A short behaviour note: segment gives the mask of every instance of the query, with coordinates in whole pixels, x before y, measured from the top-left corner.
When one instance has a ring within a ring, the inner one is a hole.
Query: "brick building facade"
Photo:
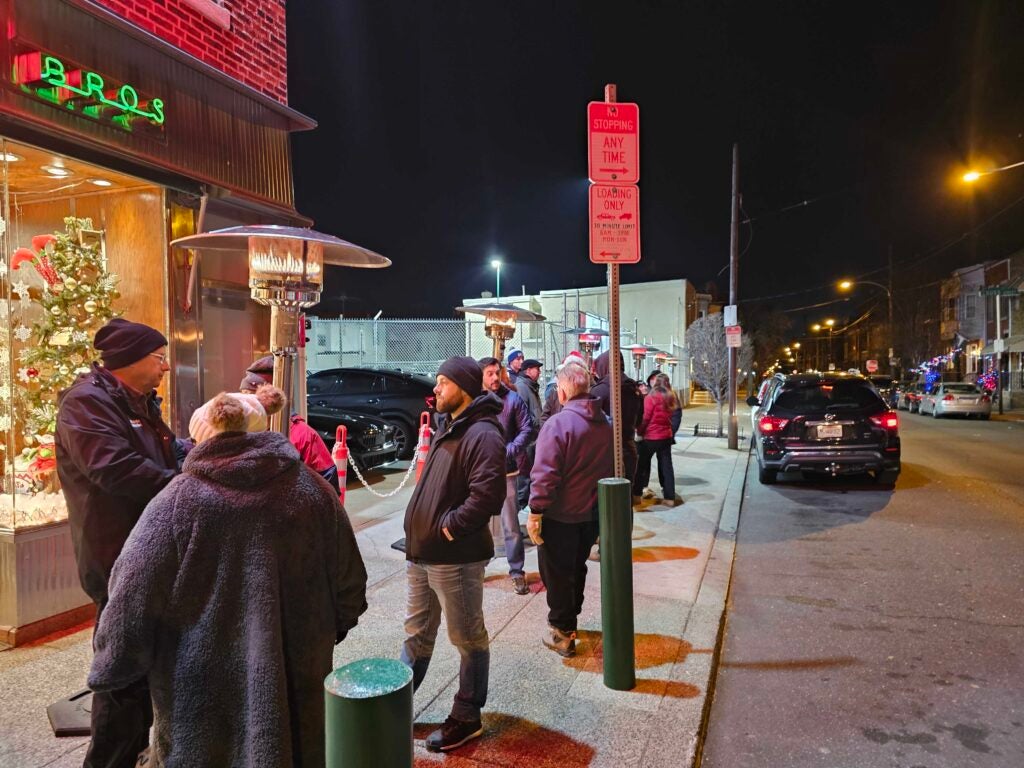
[[[116,13],[126,20],[155,35],[243,83],[283,103],[287,103],[286,23],[285,0],[94,0],[99,4]]]

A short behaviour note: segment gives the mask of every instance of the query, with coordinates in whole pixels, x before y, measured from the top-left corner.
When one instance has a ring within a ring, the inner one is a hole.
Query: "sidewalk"
[[[746,451],[728,451],[724,439],[686,437],[686,424],[708,416],[688,408],[674,453],[677,490],[686,503],[676,509],[650,503],[635,516],[634,575],[637,687],[628,693],[605,689],[602,678],[599,563],[591,563],[575,659],[562,659],[541,645],[547,610],[534,547],[528,546],[526,566],[531,593],[520,597],[513,592],[504,559],[492,561],[487,570],[484,610],[492,640],[489,699],[484,714],[485,735],[448,756],[426,752],[421,740],[447,716],[457,685],[458,657],[441,628],[430,671],[415,698],[416,764],[444,763],[453,766],[642,766],[693,764],[731,571],[733,542],[746,468]],[[60,638],[45,638],[36,645],[0,653],[0,762],[5,768],[80,767],[86,739],[54,739],[45,716],[46,704],[83,687],[91,655],[89,626]],[[367,656],[397,657],[402,642],[405,598],[404,555],[389,546],[402,536],[403,513],[410,489],[382,501],[351,485],[349,506],[369,576],[368,611],[334,654],[336,667]],[[389,477],[374,489],[392,488],[398,483]]]

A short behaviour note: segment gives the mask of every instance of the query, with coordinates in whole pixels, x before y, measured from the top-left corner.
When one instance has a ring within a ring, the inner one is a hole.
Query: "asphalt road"
[[[703,754],[703,768],[928,766],[1014,768],[1024,765],[1024,423],[935,420],[902,412],[903,471],[894,490],[879,489],[868,479],[813,482],[781,476],[778,486],[761,486],[752,458],[741,513],[725,641]]]

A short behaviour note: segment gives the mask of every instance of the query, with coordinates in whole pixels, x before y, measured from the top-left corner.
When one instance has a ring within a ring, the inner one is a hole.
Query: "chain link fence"
[[[483,320],[435,319],[329,319],[312,318],[307,347],[307,371],[311,373],[336,367],[374,367],[406,371],[433,376],[443,360],[456,355],[467,355],[478,359],[492,354],[492,341],[486,337]],[[545,375],[550,375],[569,351],[576,348],[577,339],[574,335],[565,333],[566,327],[557,321],[518,323],[514,338],[507,343],[506,350],[521,349],[526,357],[540,360],[544,365]]]

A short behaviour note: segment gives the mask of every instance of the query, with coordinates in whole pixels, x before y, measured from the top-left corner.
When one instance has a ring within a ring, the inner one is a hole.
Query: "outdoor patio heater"
[[[504,367],[505,361],[505,343],[514,336],[517,322],[534,321],[542,321],[546,319],[543,315],[508,304],[493,303],[480,305],[457,307],[456,311],[465,314],[476,314],[484,316],[484,323],[485,335],[494,342],[492,354]]]
[[[599,348],[602,342],[602,338],[606,338],[609,334],[606,330],[599,328],[591,328],[576,328],[563,331],[566,334],[574,334],[578,336],[578,341],[579,349],[586,359],[588,367],[592,367],[594,354]]]
[[[300,311],[319,303],[323,282],[323,272],[326,265],[366,268],[384,268],[392,262],[383,256],[338,238],[306,228],[266,225],[234,227],[183,237],[172,242],[172,247],[245,253],[248,258],[250,295],[254,301],[271,308],[270,346],[274,359],[273,383],[291,396],[293,391],[293,369],[298,350]],[[271,428],[287,435],[290,423],[287,411],[270,416]],[[299,380],[295,389],[295,400],[305,398],[305,380]]]

